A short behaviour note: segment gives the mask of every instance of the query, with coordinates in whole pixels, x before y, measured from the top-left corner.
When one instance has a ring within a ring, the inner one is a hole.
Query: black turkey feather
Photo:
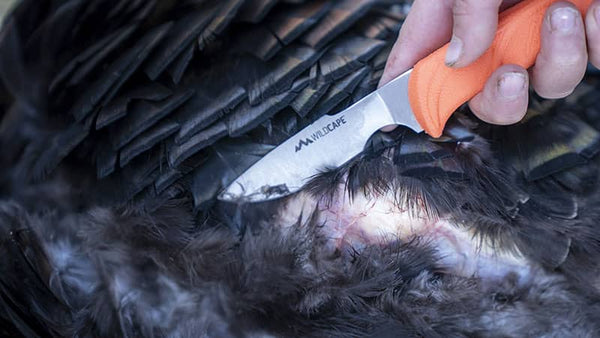
[[[0,336],[298,337],[484,337],[563,336],[592,337],[600,335],[600,112],[598,72],[590,71],[575,92],[564,100],[545,100],[533,95],[526,118],[514,126],[495,126],[479,121],[464,107],[452,117],[440,139],[400,128],[388,133],[375,133],[358,156],[339,168],[325,168],[300,191],[285,198],[259,203],[217,201],[217,195],[244,171],[285,140],[320,117],[344,109],[375,89],[389,53],[412,2],[408,0],[135,0],[21,0],[3,20],[0,39]],[[264,186],[265,194],[282,192],[286,186]]]

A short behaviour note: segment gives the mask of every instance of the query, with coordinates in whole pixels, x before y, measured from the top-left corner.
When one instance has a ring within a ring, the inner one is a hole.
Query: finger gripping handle
[[[434,137],[440,137],[447,121],[456,109],[469,100],[482,90],[488,78],[500,66],[506,64],[516,64],[527,69],[533,65],[540,50],[541,41],[541,30],[547,8],[557,0],[526,0],[508,9],[500,14],[497,33],[491,47],[476,61],[467,67],[456,69],[446,66],[444,62],[448,45],[439,49],[429,56],[419,62],[414,68],[409,80],[409,97],[412,109],[418,122],[428,134]],[[593,0],[570,0],[584,15]]]

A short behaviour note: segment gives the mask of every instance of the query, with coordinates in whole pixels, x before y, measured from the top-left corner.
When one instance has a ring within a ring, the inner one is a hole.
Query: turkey
[[[464,107],[450,120],[442,137],[436,139],[401,128],[372,136],[361,154],[342,167],[326,170],[295,195],[265,203],[219,202],[215,196],[247,168],[294,133],[321,116],[336,113],[374,90],[398,31],[411,5],[405,0],[20,0],[4,20],[0,40],[0,329],[3,336],[335,337],[394,336],[456,337],[593,336],[600,334],[600,211],[599,171],[600,129],[600,84],[593,70],[573,94],[563,101],[533,98],[526,118],[515,126],[492,126],[479,121]]]

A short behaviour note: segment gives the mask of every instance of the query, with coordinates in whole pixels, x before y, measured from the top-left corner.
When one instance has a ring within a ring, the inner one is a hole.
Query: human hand
[[[483,90],[470,101],[469,105],[474,114],[484,121],[495,124],[511,124],[520,121],[527,111],[529,81],[540,96],[547,98],[561,98],[570,94],[584,76],[588,60],[596,67],[600,67],[600,0],[596,0],[590,6],[585,19],[572,3],[563,1],[552,4],[546,12],[541,33],[541,49],[535,64],[529,71],[517,65],[504,65],[497,69],[489,78]],[[402,28],[388,59],[383,76],[380,81],[380,86],[388,82],[412,67],[420,60],[451,40],[446,57],[446,65],[457,68],[469,65],[483,54],[490,46],[496,34],[499,12],[521,1],[519,0],[416,0]]]

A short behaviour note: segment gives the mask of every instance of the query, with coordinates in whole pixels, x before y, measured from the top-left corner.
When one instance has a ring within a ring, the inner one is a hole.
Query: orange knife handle
[[[481,91],[490,75],[500,66],[506,64],[514,64],[519,65],[527,69],[534,64],[540,49],[540,37],[546,9],[557,0],[526,0],[508,9],[500,14],[498,28],[493,44],[479,59],[467,67],[455,69],[445,65],[444,61],[448,44],[416,64],[409,80],[409,99],[416,119],[426,132],[433,137],[440,137],[447,121],[457,108],[472,98]],[[570,0],[584,15],[593,0]]]

